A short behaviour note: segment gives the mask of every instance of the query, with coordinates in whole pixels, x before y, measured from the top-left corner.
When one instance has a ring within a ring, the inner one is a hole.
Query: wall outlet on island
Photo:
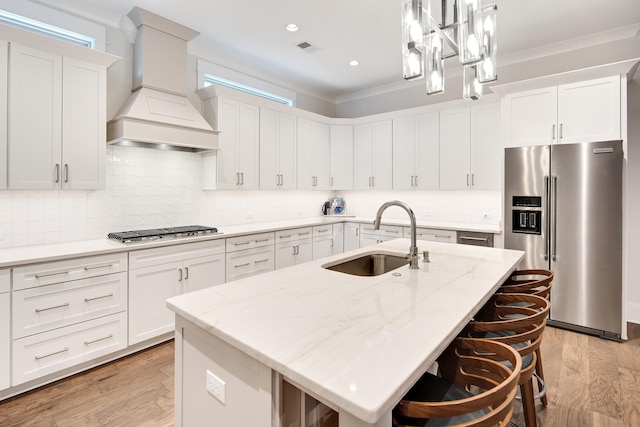
[[[214,374],[208,370],[206,372],[206,388],[207,392],[213,396],[223,404],[225,404],[226,396],[226,388],[225,390],[226,383],[219,378]]]

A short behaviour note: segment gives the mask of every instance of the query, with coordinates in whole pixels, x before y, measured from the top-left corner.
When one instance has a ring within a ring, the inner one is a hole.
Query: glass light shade
[[[444,59],[443,57],[444,41],[436,32],[429,35],[427,43],[426,60],[426,91],[428,95],[444,92]]]
[[[497,5],[489,5],[483,9],[481,14],[482,24],[482,44],[483,60],[478,66],[478,80],[482,83],[491,82],[497,80],[497,44],[496,40],[497,20]]]
[[[481,15],[478,4],[478,0],[457,0],[458,29],[458,38],[459,58],[460,62],[464,65],[474,64],[482,60],[482,32]]]
[[[477,71],[476,66],[463,66],[463,98],[467,100],[477,100],[482,98],[482,84],[478,80],[477,75]]]
[[[422,0],[407,0],[402,3],[403,8],[402,13],[402,43],[403,65],[403,77],[407,80],[413,80],[422,77],[424,73],[423,68],[424,30],[422,25],[423,21]]]

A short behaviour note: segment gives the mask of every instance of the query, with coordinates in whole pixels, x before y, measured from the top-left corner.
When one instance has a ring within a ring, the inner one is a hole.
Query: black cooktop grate
[[[203,236],[218,233],[218,229],[214,227],[209,227],[197,225],[192,225],[188,226],[184,226],[164,228],[115,232],[108,234],[108,238],[117,240],[123,243],[129,243],[169,239],[173,239],[187,237]]]

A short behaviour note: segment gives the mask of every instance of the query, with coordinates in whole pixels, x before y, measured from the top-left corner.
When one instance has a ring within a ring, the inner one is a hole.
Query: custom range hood
[[[133,57],[133,92],[112,120],[107,123],[107,143],[114,144],[144,146],[155,148],[191,151],[203,151],[216,150],[218,146],[218,134],[200,114],[187,98],[187,42],[200,34],[190,29],[140,8],[136,7],[127,14],[137,28]]]

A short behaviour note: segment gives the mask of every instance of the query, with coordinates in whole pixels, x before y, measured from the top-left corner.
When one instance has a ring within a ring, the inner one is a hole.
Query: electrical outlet
[[[208,392],[223,404],[225,404],[226,396],[226,383],[219,378],[214,374],[208,370],[206,372],[206,388]]]

